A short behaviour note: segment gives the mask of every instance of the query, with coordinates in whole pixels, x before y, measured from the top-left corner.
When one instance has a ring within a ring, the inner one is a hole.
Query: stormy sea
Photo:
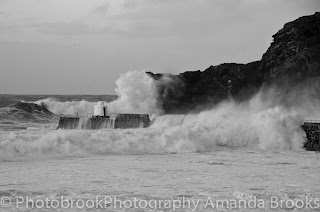
[[[0,95],[0,194],[1,204],[0,211],[249,211],[317,211],[320,207],[320,181],[319,177],[320,163],[320,156],[317,152],[307,151],[302,147],[307,138],[301,127],[304,119],[315,118],[318,114],[317,110],[312,111],[310,106],[307,111],[300,107],[283,107],[275,101],[266,103],[259,93],[246,103],[238,104],[231,99],[203,112],[188,114],[163,114],[156,100],[155,82],[143,72],[128,72],[117,79],[117,96],[107,95]],[[87,117],[92,114],[94,106],[101,101],[108,106],[109,113],[146,113],[150,115],[151,126],[147,128],[127,129],[102,129],[96,130],[82,129],[66,130],[57,128],[60,116],[70,116]]]

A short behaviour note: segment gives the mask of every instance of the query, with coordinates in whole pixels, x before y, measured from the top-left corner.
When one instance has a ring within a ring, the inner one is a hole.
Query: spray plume
[[[320,118],[314,115],[319,114],[320,104],[316,87],[311,85],[300,87],[297,93],[295,89],[285,95],[281,94],[275,95],[276,90],[263,89],[248,101],[240,103],[230,100],[223,102],[211,109],[196,114],[182,115],[168,115],[155,117],[150,128],[118,130],[109,129],[96,131],[76,130],[72,131],[64,130],[51,131],[47,130],[37,131],[23,131],[0,134],[0,153],[2,160],[14,160],[18,158],[33,157],[62,156],[96,154],[135,154],[158,153],[176,153],[213,151],[217,148],[226,147],[267,149],[276,150],[301,150],[306,139],[305,133],[300,127],[304,120],[309,117]],[[109,104],[110,108],[129,111],[156,112],[161,110],[157,108],[156,95],[156,87],[154,81],[142,72],[130,72],[121,76],[117,82],[119,95],[119,99]]]

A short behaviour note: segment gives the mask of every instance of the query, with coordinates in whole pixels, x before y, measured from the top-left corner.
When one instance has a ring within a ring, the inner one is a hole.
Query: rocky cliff
[[[267,84],[272,84],[278,87],[290,87],[311,77],[316,77],[320,75],[320,14],[318,11],[316,14],[302,17],[292,22],[285,24],[284,28],[279,31],[273,36],[274,40],[269,48],[262,58],[259,71],[264,73],[264,82]]]
[[[159,94],[159,102],[166,113],[175,113],[196,112],[205,109],[214,105],[225,99],[232,97],[240,100],[245,99],[253,94],[262,84],[263,75],[254,73],[259,68],[260,62],[253,62],[248,64],[243,64],[229,63],[216,66],[211,66],[202,72],[200,71],[189,71],[176,75],[153,74],[148,72],[152,77],[158,81],[157,85]],[[162,78],[171,79],[170,81],[166,80],[162,81],[164,79]]]
[[[241,101],[249,98],[263,86],[275,86],[273,87],[288,89],[308,79],[320,76],[320,13],[318,12],[313,15],[302,17],[292,22],[285,24],[284,28],[279,31],[273,36],[274,40],[269,48],[260,61],[244,64],[228,63],[210,67],[203,71],[188,71],[178,75],[164,74],[155,74],[148,72],[157,82],[159,103],[165,113],[175,113],[196,112],[216,104],[228,98],[232,98],[236,100]]]

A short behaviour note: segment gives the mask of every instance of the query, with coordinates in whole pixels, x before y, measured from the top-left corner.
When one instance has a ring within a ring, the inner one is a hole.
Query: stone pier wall
[[[305,143],[305,147],[307,150],[314,151],[320,151],[320,122],[310,121],[306,121],[302,126],[302,127],[306,133],[307,138],[307,142]]]
[[[77,129],[79,124],[79,119],[81,118],[77,117],[60,117],[59,122],[57,129]]]
[[[149,127],[150,125],[150,119],[148,114],[119,114],[116,116],[114,128],[119,128],[123,129],[128,128],[142,128]]]
[[[90,129],[94,130],[99,129],[109,129],[118,128],[122,129],[135,128],[142,128],[149,127],[150,125],[150,119],[148,114],[116,114],[116,116],[112,118],[106,117],[78,118],[80,117],[60,117],[59,123],[57,129]]]

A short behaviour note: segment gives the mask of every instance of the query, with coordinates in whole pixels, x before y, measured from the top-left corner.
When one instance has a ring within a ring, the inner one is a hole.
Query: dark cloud
[[[94,29],[90,27],[90,26],[83,23],[78,22],[74,22],[68,23],[58,22],[60,23],[45,23],[34,25],[32,26],[38,31],[43,33],[56,35],[63,36],[74,36],[86,34],[94,33]]]
[[[98,15],[102,15],[102,16],[106,15],[107,11],[108,12],[110,5],[108,4],[104,4],[94,9],[93,13]]]

